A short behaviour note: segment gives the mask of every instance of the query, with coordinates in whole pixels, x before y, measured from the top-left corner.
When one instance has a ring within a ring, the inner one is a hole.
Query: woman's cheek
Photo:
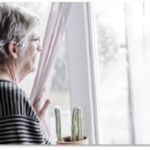
[[[29,66],[32,68],[34,56],[34,46],[32,45],[31,44],[28,50],[28,54],[27,59],[28,63],[27,61],[28,65]]]
[[[36,59],[37,55],[37,52],[36,43],[34,42],[30,44],[28,50],[28,56],[29,58],[28,59],[30,67],[33,68],[33,67],[37,60],[36,61],[37,57]]]
[[[37,65],[38,63],[36,54],[35,54],[33,59],[32,62],[32,66],[33,72],[37,69]]]
[[[36,47],[34,45],[33,49],[32,53],[33,51],[32,55],[32,59],[34,60],[35,63],[36,59]]]

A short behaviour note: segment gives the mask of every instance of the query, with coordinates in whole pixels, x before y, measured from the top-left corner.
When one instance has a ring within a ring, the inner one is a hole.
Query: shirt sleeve
[[[11,115],[4,117],[0,118],[0,144],[48,144],[50,145],[51,143],[49,139],[44,132],[45,132],[42,128],[37,120],[34,120],[23,115],[19,115],[15,114],[17,115]]]
[[[25,116],[26,114],[28,118],[29,117],[30,119],[30,117],[35,120],[36,120],[40,123],[40,122],[39,118],[36,112],[29,99],[26,93],[24,91],[24,100],[25,98],[24,102],[26,109],[25,108],[26,111]],[[40,125],[40,129],[43,135],[44,140],[45,144],[51,144],[51,142],[47,134],[43,128],[42,129],[41,123]]]

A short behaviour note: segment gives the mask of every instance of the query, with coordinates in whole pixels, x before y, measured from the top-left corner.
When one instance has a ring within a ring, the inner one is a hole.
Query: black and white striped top
[[[44,130],[41,125],[38,117],[31,103],[30,102],[28,97],[26,93],[19,87],[13,82],[11,81],[0,79],[0,144],[51,144],[51,142],[48,136]]]

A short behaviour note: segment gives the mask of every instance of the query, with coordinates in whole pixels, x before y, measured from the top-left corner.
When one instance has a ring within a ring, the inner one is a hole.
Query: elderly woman
[[[36,68],[35,65],[37,54],[42,50],[39,42],[40,38],[37,32],[37,28],[40,22],[36,15],[28,11],[22,7],[11,6],[5,3],[1,3],[0,6],[0,144],[51,144],[50,140],[42,127],[40,123],[50,103],[49,99],[46,100],[43,106],[42,105],[43,98],[46,88],[43,91],[41,96],[35,105],[33,107],[27,95],[18,85],[29,73],[34,72]]]

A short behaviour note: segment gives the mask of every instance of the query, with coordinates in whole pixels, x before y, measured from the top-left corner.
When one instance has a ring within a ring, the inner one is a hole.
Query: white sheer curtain
[[[49,17],[45,34],[45,37],[43,43],[43,50],[41,54],[38,68],[35,80],[33,86],[32,91],[30,96],[30,100],[33,105],[39,98],[43,90],[46,85],[50,86],[51,84],[51,80],[53,68],[59,46],[64,32],[67,26],[71,12],[73,8],[74,3],[70,2],[52,2]],[[44,119],[43,119],[41,123],[43,127],[49,136],[50,138],[50,114],[48,110]],[[51,87],[46,87],[49,88]]]
[[[126,2],[125,5],[126,20],[127,26],[127,35],[128,49],[130,73],[131,83],[131,93],[132,105],[134,126],[134,130],[135,144],[150,144],[150,2]]]

